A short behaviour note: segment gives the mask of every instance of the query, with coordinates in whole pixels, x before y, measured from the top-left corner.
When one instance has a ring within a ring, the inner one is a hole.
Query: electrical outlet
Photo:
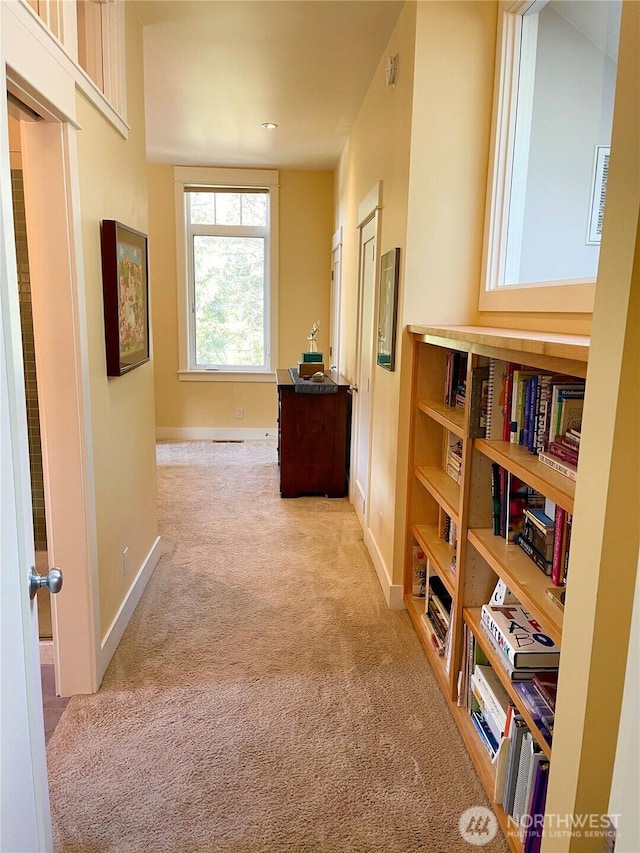
[[[236,408],[235,413],[236,420],[237,419],[243,419],[244,417],[244,412],[243,408]]]
[[[129,565],[129,550],[127,546],[123,552],[123,572],[124,576],[128,576],[130,566]]]

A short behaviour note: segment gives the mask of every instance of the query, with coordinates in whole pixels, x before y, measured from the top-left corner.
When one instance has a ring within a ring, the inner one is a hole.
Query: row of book
[[[492,497],[492,520],[494,533],[518,545],[545,575],[550,576],[556,586],[565,586],[567,577],[572,519],[572,515],[499,465],[493,462],[491,483]]]
[[[464,409],[466,400],[466,377],[467,371],[468,353],[449,350],[447,354],[445,377],[444,399],[446,404],[450,406]]]
[[[531,452],[537,454],[542,462],[575,479],[585,392],[585,380],[523,368],[517,364],[491,359],[486,378],[480,378],[481,383],[486,383],[486,392],[481,392],[482,401],[480,418],[483,425],[486,438],[505,441],[524,446]]]
[[[540,832],[544,819],[549,762],[519,710],[510,699],[471,632],[467,627],[464,641],[470,650],[471,666],[466,690],[467,694],[465,705],[482,743],[487,750],[495,769],[493,801],[501,805],[507,815],[516,823],[525,851],[536,853],[540,848]],[[532,673],[532,681],[514,682],[517,687],[525,685],[533,691],[533,680],[539,673]]]
[[[446,460],[445,471],[456,483],[460,484],[462,476],[462,466],[463,462],[462,451],[462,442],[448,433],[449,439]]]

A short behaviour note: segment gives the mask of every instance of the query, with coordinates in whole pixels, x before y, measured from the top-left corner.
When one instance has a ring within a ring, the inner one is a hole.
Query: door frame
[[[382,181],[377,181],[358,206],[358,277],[356,331],[356,355],[355,380],[358,384],[363,358],[362,352],[363,334],[362,328],[364,296],[363,290],[362,237],[363,230],[375,217],[376,229],[376,254],[374,288],[372,310],[375,318],[377,283],[379,272],[382,196]],[[351,472],[349,491],[350,502],[355,506],[357,494],[356,477],[361,410],[359,393],[354,394],[351,462],[350,467]],[[370,499],[371,441],[373,426],[371,416],[369,422],[366,427],[369,439],[369,456],[367,462],[367,477],[364,512],[361,519],[357,509],[356,512],[366,534],[368,526]],[[374,341],[372,336],[370,352],[367,351],[371,364],[371,380],[370,395],[373,404],[375,385],[374,356]]]
[[[340,226],[333,235],[332,239],[331,258],[330,309],[330,343],[329,354],[331,367],[335,366],[337,373],[342,374],[342,365],[340,361],[340,337],[341,303],[342,254],[342,226]]]
[[[21,123],[23,169],[39,389],[48,541],[51,564],[58,563],[65,576],[64,590],[52,600],[56,691],[61,695],[96,692],[102,676],[94,477],[92,463],[92,442],[87,331],[81,225],[76,112],[77,96],[75,79],[56,60],[50,45],[56,41],[22,3],[1,3],[0,33],[4,55],[2,85],[4,105],[7,91],[43,119]],[[19,316],[17,328],[11,327],[12,345],[21,347]],[[2,130],[1,148],[8,154],[8,130]],[[2,227],[13,237],[13,218]]]

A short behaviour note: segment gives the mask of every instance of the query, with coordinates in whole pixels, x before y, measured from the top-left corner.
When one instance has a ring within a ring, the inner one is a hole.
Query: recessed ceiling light
[[[269,130],[277,129],[278,127],[279,126],[275,123],[271,122],[264,122],[266,123],[262,123],[262,127]]]

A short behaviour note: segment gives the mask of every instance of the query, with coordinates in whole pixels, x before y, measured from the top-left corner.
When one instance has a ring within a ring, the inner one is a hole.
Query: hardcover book
[[[520,605],[491,606],[484,604],[482,608],[481,621],[493,636],[504,653],[515,668],[536,668],[558,665],[560,650],[532,616]]]

